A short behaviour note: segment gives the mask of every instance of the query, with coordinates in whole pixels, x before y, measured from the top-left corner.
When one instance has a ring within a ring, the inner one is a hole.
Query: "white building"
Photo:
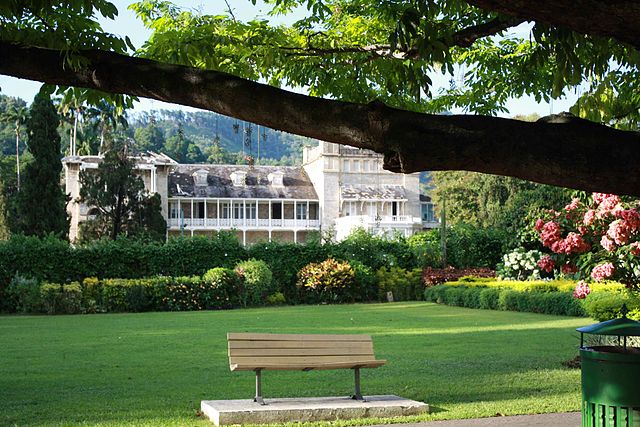
[[[382,156],[373,152],[321,141],[318,147],[304,149],[302,167],[179,164],[166,156],[151,153],[137,158],[137,168],[148,190],[161,194],[163,216],[167,221],[168,235],[206,235],[218,230],[234,230],[244,244],[273,239],[296,242],[304,242],[312,231],[329,234],[339,240],[345,238],[358,226],[376,235],[410,235],[424,228],[433,228],[439,226],[433,217],[433,207],[430,200],[419,194],[419,174],[397,174],[382,170]],[[102,159],[96,156],[74,156],[64,158],[66,188],[72,199],[67,207],[71,217],[70,240],[76,240],[78,231],[78,224],[91,218],[91,209],[79,201],[79,170],[95,168]]]

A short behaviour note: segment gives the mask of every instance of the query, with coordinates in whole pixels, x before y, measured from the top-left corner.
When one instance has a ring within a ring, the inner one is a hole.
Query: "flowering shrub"
[[[540,269],[548,272],[552,271],[554,265],[552,260],[548,257],[542,256],[542,252],[535,250],[526,251],[524,248],[518,248],[503,256],[503,262],[497,266],[497,276],[505,280],[538,280],[541,278]]]
[[[620,197],[612,194],[594,193],[586,200],[574,199],[561,211],[548,210],[543,212],[535,222],[534,228],[543,246],[552,252],[539,262],[538,266],[546,271],[558,270],[563,275],[575,275],[580,278],[590,278],[597,282],[608,280],[618,280],[632,289],[637,289],[640,273],[640,214],[638,210],[638,202],[625,203]],[[580,281],[574,293],[576,298],[585,298],[589,288],[586,282]]]
[[[301,269],[298,273],[297,278],[297,285],[300,289],[308,291],[321,301],[339,301],[349,294],[349,289],[353,287],[355,283],[355,272],[349,263],[345,261],[338,261],[332,258],[330,258],[320,263],[311,263]]]

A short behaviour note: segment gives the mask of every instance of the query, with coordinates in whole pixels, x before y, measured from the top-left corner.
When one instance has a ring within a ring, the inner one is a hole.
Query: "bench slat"
[[[230,364],[238,364],[260,366],[266,364],[273,366],[279,365],[283,366],[294,365],[299,365],[312,366],[330,363],[337,363],[344,362],[348,363],[363,362],[370,362],[374,360],[373,356],[274,356],[270,357],[250,356],[230,357]]]
[[[347,346],[350,348],[356,348],[373,349],[372,341],[345,342],[345,341],[336,342],[328,341],[228,341],[228,348],[233,350],[238,349],[254,349],[277,348],[288,348],[295,349],[302,348],[307,349],[338,348],[344,348]]]
[[[229,356],[233,358],[246,356],[253,357],[284,356],[368,356],[373,359],[374,355],[372,348],[346,348],[335,347],[331,348],[283,348],[249,349],[229,349]]]
[[[285,366],[281,365],[269,365],[265,363],[260,366],[241,364],[230,364],[231,371],[253,371],[257,369],[268,370],[325,370],[342,369],[363,368],[376,368],[385,365],[387,360],[372,360],[374,361],[350,362],[318,364],[311,366],[303,364],[298,364]]]
[[[338,341],[345,341],[354,342],[358,341],[371,342],[371,336],[367,335],[326,334],[281,334],[259,333],[228,333],[227,336],[228,341],[253,341],[257,340],[266,341]]]

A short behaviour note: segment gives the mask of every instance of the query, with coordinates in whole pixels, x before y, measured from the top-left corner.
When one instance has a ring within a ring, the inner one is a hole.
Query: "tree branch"
[[[298,47],[280,47],[280,49],[290,51],[292,55],[299,56],[307,56],[337,54],[350,53],[367,53],[377,58],[387,58],[404,60],[407,59],[424,59],[419,51],[414,48],[407,50],[403,50],[393,49],[389,44],[375,44],[364,46],[354,46],[334,48]],[[496,18],[490,21],[463,29],[451,35],[450,40],[440,39],[442,43],[451,47],[455,46],[462,47],[469,47],[477,40],[483,37],[494,35],[509,28],[516,26],[525,21],[524,20],[515,18]]]
[[[640,49],[640,2],[633,0],[615,0],[611,1],[595,0],[540,0],[534,2],[530,0],[465,0],[470,4],[486,10],[502,13],[522,20],[537,21],[545,23],[551,26],[562,27],[584,34],[603,37],[611,37]]]
[[[64,62],[65,52],[31,47],[24,47],[0,41],[0,73],[53,84],[84,87],[114,93],[121,93],[201,108],[284,131],[332,142],[370,149],[385,155],[385,168],[399,172],[413,172],[423,170],[466,170],[512,176],[539,182],[578,189],[640,196],[640,174],[634,173],[640,163],[640,133],[617,130],[567,115],[552,116],[534,123],[493,117],[456,115],[446,116],[416,113],[390,108],[377,101],[366,105],[311,97],[260,84],[224,73],[173,65],[96,50],[75,52],[86,59],[83,68],[72,69]]]

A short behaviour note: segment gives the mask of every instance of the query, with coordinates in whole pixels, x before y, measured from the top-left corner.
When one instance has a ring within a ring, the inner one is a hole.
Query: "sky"
[[[123,36],[129,36],[135,47],[140,47],[152,32],[145,28],[132,11],[127,10],[127,6],[133,2],[132,0],[111,0],[118,8],[119,14],[116,20],[101,20],[103,29],[112,33]],[[543,116],[568,110],[578,97],[574,94],[566,98],[555,100],[550,104],[546,103],[536,103],[532,97],[525,97],[511,100],[507,103],[508,113],[500,116],[528,115],[534,113]],[[0,75],[0,93],[10,96],[19,97],[30,103],[40,88],[41,83]],[[266,9],[262,2],[258,0],[255,6],[248,0],[228,0],[233,10],[234,15],[239,19],[249,19],[253,17],[265,17]],[[173,2],[180,6],[199,10],[208,14],[224,13],[227,7],[224,0],[177,0]],[[135,104],[134,112],[164,109],[179,109],[187,111],[198,111],[194,108],[148,99],[140,98],[140,102]],[[282,18],[275,19],[274,22],[290,22],[303,15],[304,10],[300,10],[292,15]],[[443,86],[448,85],[448,78],[438,75],[433,75],[434,86]],[[463,113],[463,111],[454,111],[454,113]]]

